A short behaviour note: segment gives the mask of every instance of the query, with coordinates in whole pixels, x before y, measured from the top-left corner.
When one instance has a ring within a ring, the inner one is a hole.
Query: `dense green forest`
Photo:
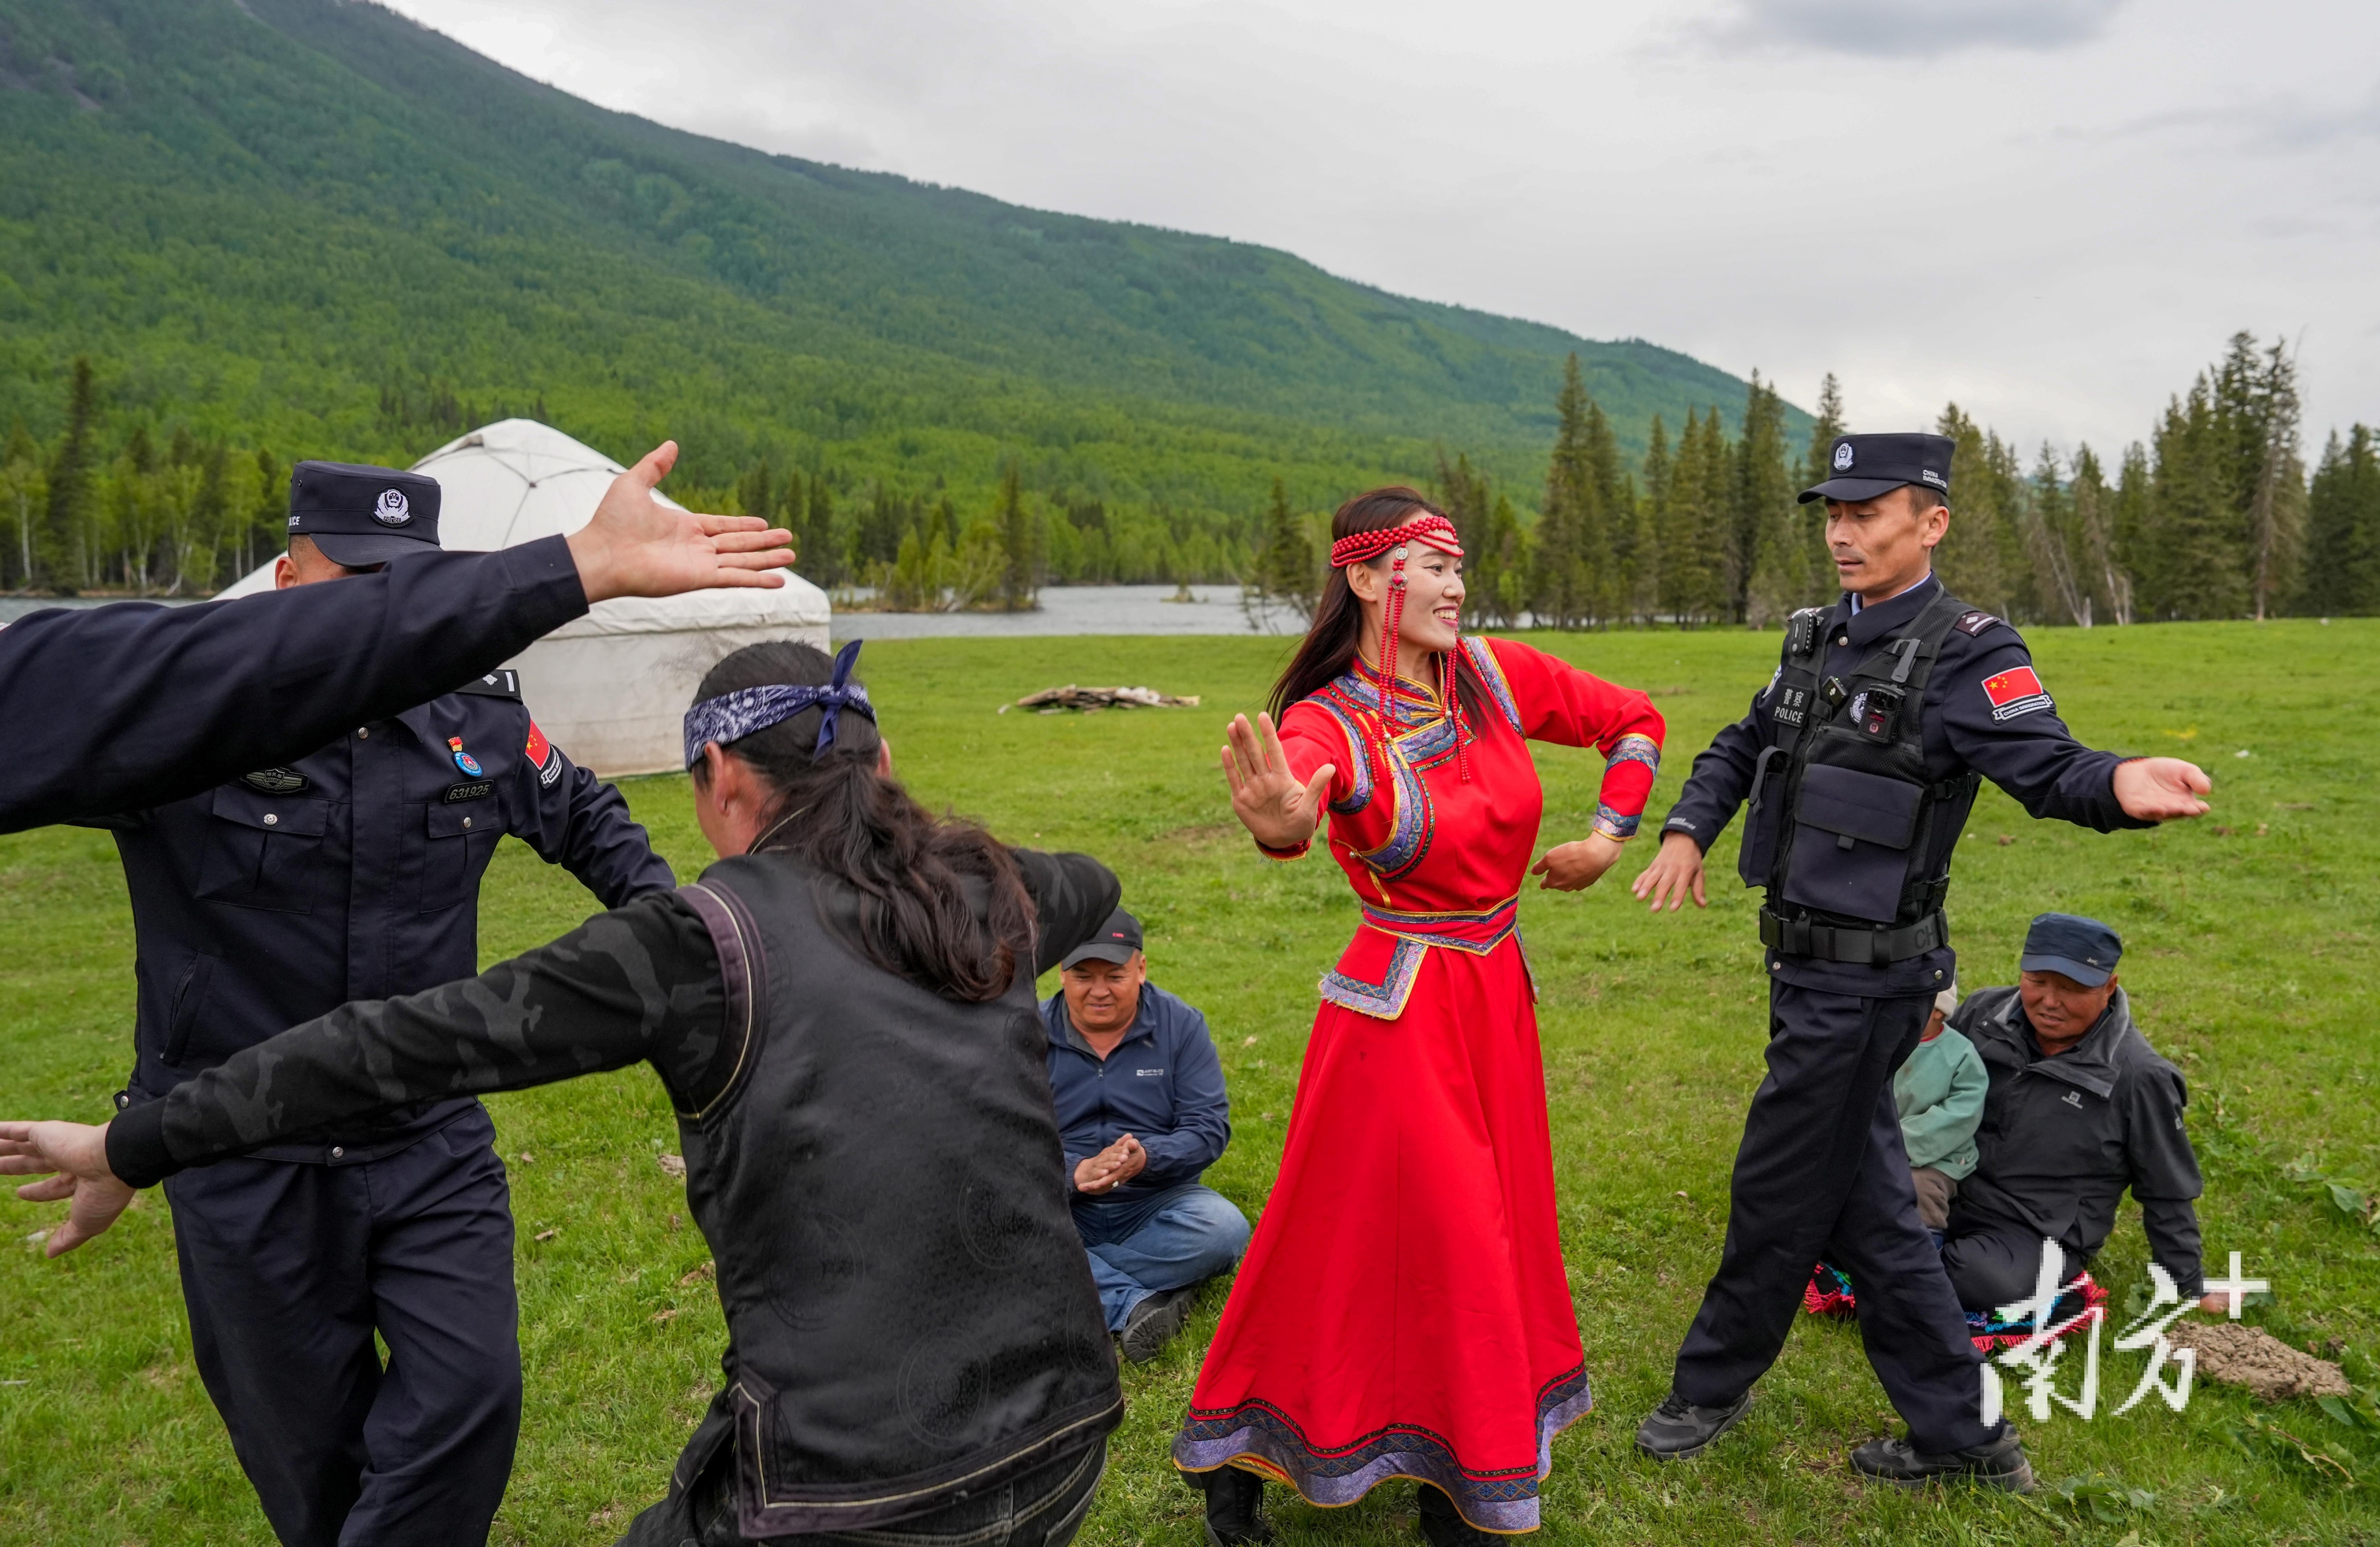
[[[1594,344],[1547,327],[1393,296],[1247,244],[1020,209],[970,193],[757,152],[601,110],[516,75],[374,5],[291,0],[0,0],[0,588],[205,594],[277,550],[288,461],[308,455],[407,464],[468,428],[517,412],[552,423],[625,459],[667,434],[686,448],[670,490],[693,504],[771,514],[797,531],[805,574],[909,606],[1021,605],[1045,582],[1246,580],[1293,603],[1314,591],[1325,512],[1353,488],[1395,478],[1433,488],[1463,524],[1482,614],[1584,627],[1665,621],[1764,624],[1831,590],[1816,511],[1792,502],[1843,417],[1831,380],[1813,417],[1755,375],[1749,384],[1647,343]],[[2031,457],[1951,405],[1937,426],[1960,441],[1946,574],[1969,599],[2022,620],[2080,622],[2380,610],[2380,444],[2357,425],[2304,465],[2293,360],[2243,333],[2123,452]]]
[[[2331,436],[2310,478],[2303,462],[2295,362],[2285,345],[2240,333],[2111,465],[2085,443],[2065,459],[2045,445],[2028,465],[2017,447],[1949,404],[1933,428],[1954,440],[1950,526],[1937,567],[1962,598],[2021,622],[2080,624],[2380,611],[2380,437],[2362,424]],[[1766,626],[1835,594],[1821,504],[1799,505],[1795,492],[1823,480],[1831,440],[1846,429],[1838,382],[1828,377],[1807,437],[1797,443],[1772,386],[1753,379],[1732,438],[1716,409],[1690,412],[1674,437],[1658,416],[1641,460],[1626,457],[1607,415],[1572,372],[1559,394],[1550,462],[1532,514],[1465,453],[1440,458],[1435,483],[1463,532],[1474,606],[1489,622],[1584,626],[1738,623]],[[1255,540],[1250,580],[1293,610],[1310,607],[1318,590],[1327,517],[1297,511],[1278,485]]]
[[[218,513],[250,508],[259,455],[409,463],[465,429],[512,412],[535,416],[625,459],[668,435],[685,447],[672,492],[709,502],[766,464],[773,496],[792,487],[838,511],[953,508],[952,552],[1014,466],[1035,510],[1086,513],[1050,545],[1060,573],[1147,576],[1230,574],[1274,477],[1310,504],[1379,477],[1427,476],[1438,439],[1454,437],[1500,475],[1528,480],[1542,467],[1562,364],[1573,353],[1623,445],[1641,452],[1653,417],[1742,398],[1742,381],[1676,353],[1401,297],[1335,278],[1287,254],[1226,240],[1023,209],[965,191],[762,153],[601,110],[513,73],[377,6],[319,0],[0,0],[0,430],[18,421],[45,462],[68,432],[77,357],[93,368],[82,442],[94,472],[65,491],[81,526],[48,561],[23,531],[1,583],[61,585],[206,587],[238,562]],[[124,459],[158,485],[112,484],[102,470]]]

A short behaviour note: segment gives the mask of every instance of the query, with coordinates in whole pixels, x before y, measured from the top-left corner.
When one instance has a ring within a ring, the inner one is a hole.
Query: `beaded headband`
[[[1366,562],[1408,542],[1420,542],[1457,558],[1463,557],[1454,525],[1446,517],[1428,512],[1393,527],[1354,533],[1333,541],[1330,560],[1333,568]]]
[[[835,739],[840,710],[847,707],[874,723],[876,718],[865,686],[847,682],[863,641],[855,638],[837,652],[831,682],[825,685],[771,684],[738,690],[694,704],[684,718],[685,765],[690,768],[701,759],[703,746],[713,742],[727,745],[779,723],[813,707],[823,707],[820,729],[811,755],[821,756]]]

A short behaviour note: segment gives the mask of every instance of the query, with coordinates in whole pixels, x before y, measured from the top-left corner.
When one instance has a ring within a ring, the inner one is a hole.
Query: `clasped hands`
[[[1092,1197],[1104,1194],[1143,1172],[1148,1159],[1145,1148],[1134,1135],[1125,1133],[1107,1148],[1077,1163],[1074,1170],[1075,1190]]]
[[[1259,713],[1253,725],[1245,715],[1235,716],[1228,729],[1228,743],[1220,750],[1220,762],[1230,785],[1232,811],[1260,845],[1275,851],[1295,851],[1309,842],[1321,823],[1335,764],[1324,763],[1310,779],[1301,781],[1294,776],[1270,715]],[[1580,840],[1555,846],[1540,858],[1530,873],[1542,876],[1541,889],[1580,890],[1594,884],[1618,859],[1623,844],[1598,832]]]

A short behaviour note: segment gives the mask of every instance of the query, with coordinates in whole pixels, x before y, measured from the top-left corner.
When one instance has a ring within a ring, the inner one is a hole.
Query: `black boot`
[[[1210,1471],[1183,1473],[1185,1482],[1205,1494],[1205,1531],[1208,1547],[1241,1547],[1270,1541],[1271,1532],[1261,1513],[1263,1481],[1257,1474],[1227,1465]]]
[[[1151,1361],[1181,1330],[1196,1296],[1196,1286],[1149,1294],[1133,1310],[1121,1335],[1122,1353],[1127,1361],[1136,1364]]]
[[[1738,1421],[1749,1406],[1749,1390],[1729,1406],[1706,1408],[1690,1404],[1673,1390],[1641,1424],[1634,1442],[1640,1452],[1656,1460],[1682,1460],[1699,1455]]]
[[[1463,1518],[1450,1495],[1433,1484],[1422,1483],[1417,1493],[1419,1531],[1435,1547],[1490,1547],[1498,1538],[1469,1524]]]
[[[1920,1488],[1930,1482],[1965,1482],[2022,1494],[2034,1491],[2034,1477],[2015,1428],[2004,1424],[1998,1436],[1982,1444],[1947,1453],[1921,1453],[1906,1439],[1876,1439],[1856,1448],[1850,1457],[1853,1468],[1864,1476],[1910,1488]]]

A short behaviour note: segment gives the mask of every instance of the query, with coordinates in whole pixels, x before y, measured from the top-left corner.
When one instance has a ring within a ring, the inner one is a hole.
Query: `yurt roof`
[[[440,546],[451,550],[492,550],[575,531],[586,525],[622,464],[550,426],[526,418],[509,418],[474,429],[422,457],[411,469],[437,479],[441,487]],[[622,598],[601,604],[587,617],[565,627],[563,634],[655,633],[721,627],[825,624],[831,612],[827,597],[817,586],[791,574],[783,587],[712,589],[665,598]],[[270,562],[222,593],[237,596],[270,587]]]

